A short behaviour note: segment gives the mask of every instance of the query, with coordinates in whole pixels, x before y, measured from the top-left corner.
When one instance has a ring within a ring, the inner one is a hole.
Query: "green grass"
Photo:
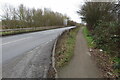
[[[0,32],[0,35],[4,36],[13,35],[19,34],[26,33],[34,32],[47,30],[61,28],[59,27],[54,27],[56,28],[43,29],[36,29],[24,30],[16,31],[12,31]]]
[[[35,32],[39,31],[50,30],[48,29],[34,29],[36,30],[32,29],[34,30],[26,30],[14,31],[1,32],[0,31],[0,35],[4,36],[11,35],[19,34],[26,33]],[[56,28],[51,28],[54,29]]]
[[[2,25],[2,21],[0,21],[0,25]]]
[[[59,60],[58,58],[56,64],[57,69],[58,68],[63,67],[65,64],[69,62],[74,54],[74,50],[76,39],[77,32],[78,32],[80,28],[75,28],[77,29],[70,30],[70,32],[62,34],[66,37],[60,37],[62,38],[61,41],[63,43],[57,43],[63,46],[57,47],[60,49],[56,51],[56,55],[58,55],[58,57],[57,58],[59,57]]]
[[[96,47],[98,45],[96,45],[92,36],[91,34],[90,36],[90,33],[86,27],[83,27],[83,32],[84,36],[86,39],[89,47],[92,48]],[[108,62],[114,62],[113,68],[114,67],[115,68],[113,72],[114,74],[118,74],[119,76],[120,70],[120,58],[116,57],[109,56],[111,57],[111,60]],[[104,53],[107,53],[107,52],[104,51]],[[101,63],[105,63],[103,62],[101,62]],[[108,55],[109,54],[107,54],[107,55]],[[99,62],[99,63],[100,63],[100,62]]]
[[[0,32],[0,35],[5,36],[9,35],[13,35],[17,34],[26,33],[38,31],[41,31],[41,29],[37,30],[24,30],[16,31],[12,31]]]
[[[88,45],[90,48],[94,48],[96,45],[94,42],[93,38],[90,34],[90,33],[86,27],[83,27],[83,33],[85,38],[86,38]]]
[[[66,49],[65,54],[66,52],[65,57],[63,60],[63,63],[67,61],[68,62],[71,58],[73,56],[75,44],[77,32],[78,32],[78,29],[73,29],[75,30],[71,31],[66,41]]]

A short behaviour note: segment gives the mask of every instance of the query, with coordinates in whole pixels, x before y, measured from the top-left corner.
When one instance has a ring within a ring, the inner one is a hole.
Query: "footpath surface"
[[[58,75],[59,78],[101,78],[101,73],[97,67],[95,63],[91,58],[91,56],[88,49],[87,43],[83,35],[82,30],[81,28],[76,38],[76,43],[74,53],[74,55],[72,59],[66,66],[59,70]]]

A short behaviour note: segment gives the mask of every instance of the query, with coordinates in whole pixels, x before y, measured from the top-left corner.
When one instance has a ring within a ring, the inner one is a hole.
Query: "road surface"
[[[5,37],[2,38],[2,45],[1,43],[2,49],[2,76],[6,78],[24,78],[29,77],[27,78],[45,77],[44,75],[47,68],[44,68],[49,66],[50,59],[52,47],[54,43],[56,38],[64,31],[68,29],[75,27],[73,25],[72,27],[62,28],[49,30],[37,32],[30,33],[17,35]],[[44,65],[46,66],[43,66]]]

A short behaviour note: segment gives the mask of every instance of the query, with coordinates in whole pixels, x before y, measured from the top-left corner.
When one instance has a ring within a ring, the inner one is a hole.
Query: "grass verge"
[[[83,33],[85,38],[86,38],[88,45],[90,48],[94,48],[96,45],[94,42],[93,38],[90,33],[86,27],[83,27]]]
[[[25,30],[13,31],[0,32],[0,36],[6,36],[19,34],[29,33],[34,32],[47,30],[60,28],[65,28],[63,27],[59,26],[61,27],[56,27],[50,28],[52,27],[43,29],[37,29]]]
[[[65,31],[59,38],[57,42],[55,53],[57,53],[55,55],[56,63],[56,67],[57,69],[62,67],[67,63],[69,62],[73,55],[74,51],[74,50],[76,39],[77,32],[79,31],[80,27],[79,27],[72,29],[68,31]]]
[[[33,32],[42,31],[41,29],[37,30],[23,30],[17,31],[13,31],[1,32],[0,35],[4,36],[13,35],[20,34]],[[43,30],[45,30],[44,28]]]
[[[84,37],[86,38],[88,45],[89,48],[91,48],[90,54],[91,52],[92,57],[94,60],[96,64],[100,70],[103,74],[102,74],[104,78],[118,78],[119,76],[119,71],[118,70],[120,69],[115,69],[114,67],[114,63],[117,62],[119,62],[119,59],[113,59],[115,60],[111,59],[114,57],[112,57],[108,54],[106,54],[108,53],[104,51],[100,51],[100,49],[94,48],[98,46],[96,45],[92,36],[91,34],[90,36],[90,33],[86,27],[84,27],[83,30]]]

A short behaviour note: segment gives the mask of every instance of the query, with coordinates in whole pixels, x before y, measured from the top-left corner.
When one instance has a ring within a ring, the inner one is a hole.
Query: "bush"
[[[120,25],[116,24],[118,23],[112,22],[107,23],[109,22],[100,22],[96,27],[93,32],[94,36],[94,39],[97,45],[97,47],[103,49],[105,51],[106,51],[111,54],[111,55],[120,57],[120,44],[119,46],[120,42],[120,32],[119,34],[120,29]]]

